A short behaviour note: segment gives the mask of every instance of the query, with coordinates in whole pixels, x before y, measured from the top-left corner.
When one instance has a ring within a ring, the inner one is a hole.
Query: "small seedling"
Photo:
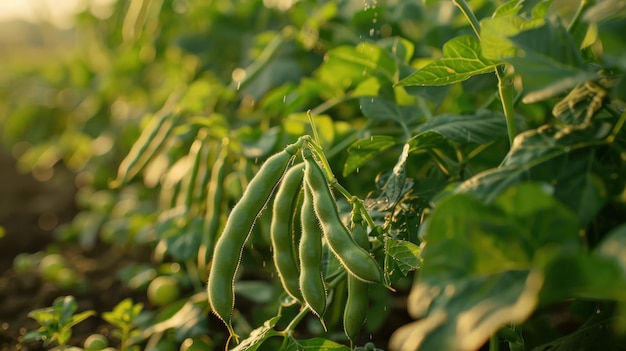
[[[54,343],[59,345],[51,350],[66,350],[68,347],[68,343],[72,335],[72,327],[91,316],[95,315],[95,311],[89,310],[74,314],[78,306],[73,296],[58,297],[54,302],[53,306],[34,310],[27,315],[35,320],[42,326],[36,330],[29,331],[23,338],[21,342],[30,342],[40,340],[43,342],[44,348]]]

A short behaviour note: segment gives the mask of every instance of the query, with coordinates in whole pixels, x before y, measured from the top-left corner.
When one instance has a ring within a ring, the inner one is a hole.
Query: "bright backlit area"
[[[110,16],[111,6],[109,6],[117,0],[17,0],[0,0],[0,22],[15,20],[24,20],[29,22],[36,23],[43,21],[48,22],[61,29],[66,29],[73,26],[73,15],[88,8],[96,17],[105,18]]]

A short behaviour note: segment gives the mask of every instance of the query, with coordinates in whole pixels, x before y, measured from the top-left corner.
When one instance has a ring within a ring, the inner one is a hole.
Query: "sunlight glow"
[[[24,20],[32,23],[47,22],[61,29],[67,29],[73,27],[73,16],[78,12],[88,9],[92,12],[94,16],[101,18],[109,16],[111,5],[117,0],[65,0],[61,1],[55,0],[0,0],[0,22],[15,20]]]

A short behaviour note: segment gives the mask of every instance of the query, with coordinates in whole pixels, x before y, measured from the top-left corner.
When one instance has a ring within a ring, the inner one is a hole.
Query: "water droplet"
[[[283,95],[283,100],[282,98],[283,103],[286,103],[286,95]]]
[[[369,32],[370,37],[373,37],[375,33],[375,29],[373,28],[371,28]]]

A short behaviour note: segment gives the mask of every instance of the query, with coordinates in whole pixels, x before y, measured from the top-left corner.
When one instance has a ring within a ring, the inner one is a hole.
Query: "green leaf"
[[[43,308],[30,311],[27,315],[29,317],[35,320],[40,324],[45,324],[51,322],[49,321],[53,321],[57,322],[58,316],[53,309],[54,308],[46,307],[48,308]]]
[[[201,334],[207,332],[208,326],[206,318],[203,314],[202,309],[189,300],[183,300],[170,305],[157,316],[154,321],[155,323],[142,329],[140,333],[132,338],[132,344],[139,343],[155,334],[160,334],[168,330],[173,329],[175,338],[181,341],[189,337]]]
[[[96,312],[93,310],[87,310],[73,315],[68,324],[68,326],[73,326],[83,321],[92,316],[96,316]]]
[[[31,330],[33,331],[29,331],[21,338],[21,342],[24,343],[34,342],[35,341],[42,340],[44,337],[49,338],[49,334],[47,332],[38,330]]]
[[[387,136],[371,136],[354,142],[348,149],[348,158],[345,163],[343,173],[344,177],[350,174],[384,151],[396,145],[396,142],[395,138]]]
[[[359,99],[360,108],[363,113],[363,115],[373,120],[380,121],[384,121],[393,120],[398,122],[403,120],[400,108],[397,104],[384,98],[377,98],[379,97],[369,98],[365,97]]]
[[[365,116],[373,120],[380,121],[385,121],[392,120],[404,125],[420,117],[421,111],[414,106],[400,106],[393,101],[380,97],[361,97],[359,100],[361,110]]]
[[[447,147],[448,143],[447,139],[443,135],[438,132],[434,131],[424,131],[412,137],[407,143],[410,147],[410,152],[415,152],[420,150],[424,150],[428,149],[435,148]]]
[[[594,154],[589,154],[587,158],[588,162],[585,163],[583,159],[570,167],[562,177],[563,181],[556,189],[555,196],[570,207],[577,215],[582,224],[590,223],[606,203],[608,199],[608,195],[602,179],[598,175],[591,172],[589,167],[593,167],[594,158]],[[565,181],[569,178],[569,182]]]
[[[421,236],[423,241],[421,274],[409,297],[409,313],[419,321],[401,328],[394,334],[391,344],[396,348],[411,345],[411,349],[430,350],[476,350],[500,328],[507,323],[524,321],[534,310],[543,279],[535,270],[537,260],[559,254],[580,251],[578,224],[575,215],[538,185],[528,183],[509,188],[488,205],[470,194],[454,194],[437,205],[421,228]]]
[[[60,345],[66,345],[67,343],[70,339],[72,335],[72,330],[69,328],[63,330],[59,333],[56,336],[57,343]]]
[[[467,194],[455,194],[445,199],[436,207],[423,227],[420,234],[427,244],[423,252],[424,263],[421,277],[442,280],[446,277],[465,277],[469,274],[491,274],[509,270],[521,270],[529,268],[536,249],[548,244],[559,244],[562,250],[568,249],[565,244],[578,246],[578,223],[575,216],[564,206],[537,184],[523,183],[509,188],[494,199],[492,204],[487,205],[473,195]],[[442,260],[450,254],[443,254],[447,250],[461,257],[453,260]]]
[[[595,254],[599,256],[614,260],[622,270],[622,275],[626,277],[626,255],[623,254],[626,252],[626,225],[623,224],[610,231],[602,241],[595,249]]]
[[[441,2],[444,0],[423,0],[424,4],[425,5],[427,6],[435,4],[439,2]]]
[[[363,81],[359,83],[353,91],[351,96],[358,97],[373,97],[378,96],[381,85],[380,79],[378,77],[372,76]]]
[[[622,269],[617,262],[609,258],[598,255],[590,255],[586,253],[580,253],[556,258],[550,261],[544,269],[545,273],[545,282],[541,294],[541,302],[547,304],[572,297],[585,299],[626,301],[626,277]]]
[[[369,43],[361,43],[355,47],[351,46],[342,46],[329,50],[326,54],[324,63],[318,69],[315,73],[318,78],[323,82],[337,89],[337,92],[345,92],[350,88],[357,85],[364,80],[379,73],[388,78],[388,80],[393,81],[398,69],[394,58],[385,50],[379,46]]]
[[[314,338],[310,339],[302,340],[297,340],[298,350],[325,351],[349,351],[350,348],[346,346],[327,339],[319,338]]]
[[[615,313],[614,309],[605,305],[596,310],[585,322],[585,323],[573,332],[567,335],[533,348],[531,351],[544,351],[548,350],[553,351],[586,350],[597,350],[618,351],[623,348],[624,342],[626,341],[623,334],[616,333],[615,328],[616,324],[620,323],[622,318]]]
[[[411,179],[407,178],[405,169],[410,149],[410,145],[405,143],[403,150],[391,172],[386,176],[380,177],[384,180],[384,184],[381,188],[381,193],[374,200],[367,203],[368,207],[382,212],[387,211],[394,207],[413,187],[413,183]]]
[[[102,316],[104,320],[120,329],[128,329],[132,326],[135,319],[143,309],[143,304],[141,303],[133,304],[132,298],[126,298],[120,302],[114,307],[112,311],[108,312],[103,312]]]
[[[270,302],[274,297],[274,290],[272,285],[264,281],[257,281],[248,280],[244,281],[239,281],[235,286],[235,293],[240,295],[250,300],[256,304],[262,304]]]
[[[418,127],[417,131],[421,133],[430,132],[436,132],[451,140],[464,143],[470,143],[483,144],[494,140],[501,136],[506,135],[507,131],[505,116],[502,113],[484,110],[480,110],[472,115],[462,115],[448,114],[440,115],[430,119]]]
[[[278,321],[279,321],[281,316],[279,315],[264,322],[262,326],[255,329],[250,333],[249,337],[242,341],[233,351],[254,351],[258,349],[264,341],[272,337],[281,335],[280,332],[273,329]]]
[[[380,40],[377,44],[384,48],[398,59],[400,63],[408,64],[413,57],[415,49],[415,45],[410,41],[404,38],[395,36],[395,37],[385,38]]]
[[[488,202],[510,186],[527,181],[542,182],[554,186],[557,198],[579,215],[580,226],[585,226],[603,205],[606,200],[603,189],[593,172],[593,165],[597,164],[594,148],[594,142],[605,137],[610,129],[601,123],[583,128],[573,128],[566,126],[546,126],[519,134],[515,139],[512,147],[501,166],[478,174],[464,182],[457,188],[457,192],[473,194]],[[590,200],[586,204],[578,203],[583,199]]]
[[[394,332],[389,343],[391,349],[472,351],[477,350],[500,328],[507,323],[519,323],[526,319],[532,312],[535,307],[537,293],[540,287],[540,278],[525,271],[508,271],[501,274],[479,276],[471,280],[447,285],[422,283],[413,289],[409,298],[409,305],[423,299],[428,305],[429,313],[417,321],[401,327]]]
[[[78,307],[75,298],[72,296],[64,296],[62,297],[58,297],[53,303],[53,308],[55,313],[58,317],[59,325],[63,326],[70,322],[72,316]]]
[[[193,258],[198,252],[199,247],[202,240],[203,230],[203,217],[194,217],[186,226],[185,228],[176,228],[174,236],[170,236],[165,238],[166,245],[165,245],[167,253],[176,260],[183,262]]]
[[[545,22],[544,18],[546,14],[547,8],[551,1],[543,1],[531,11],[528,10],[528,6],[525,1],[509,1],[499,7],[491,18],[482,20],[480,33],[481,35],[480,46],[484,57],[488,59],[501,59],[515,56],[517,52],[516,45],[508,38],[526,30],[540,26]]]
[[[388,238],[386,241],[386,252],[394,259],[402,274],[406,276],[411,271],[418,269],[421,265],[421,261],[419,257],[420,252],[420,248],[412,242]]]
[[[514,66],[515,72],[521,76],[524,89],[529,92],[542,91],[542,98],[550,97],[569,89],[582,81],[589,80],[597,75],[595,72],[587,72],[582,69],[582,60],[579,49],[571,36],[559,22],[551,21],[540,27],[522,32],[510,39],[517,49],[515,56],[505,59]],[[526,102],[537,100],[536,96],[533,100],[526,98]]]
[[[397,83],[397,85],[406,86],[416,85],[427,86],[435,86],[452,84],[466,80],[473,76],[493,72],[496,66],[502,63],[500,61],[487,59],[482,56],[479,41],[473,36],[468,35],[456,37],[444,44],[443,51],[443,57],[431,63]]]

